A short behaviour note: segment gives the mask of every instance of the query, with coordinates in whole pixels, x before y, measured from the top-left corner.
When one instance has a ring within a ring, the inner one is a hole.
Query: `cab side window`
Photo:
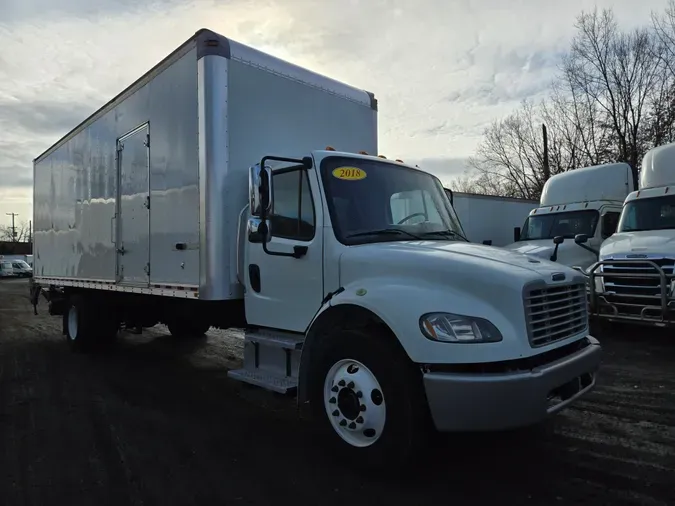
[[[602,220],[601,236],[604,240],[609,237],[615,233],[619,220],[620,216],[620,212],[608,212],[602,216]]]
[[[275,237],[305,241],[313,239],[315,232],[315,211],[308,178],[307,171],[301,168],[291,168],[289,169],[282,169],[273,173],[273,209],[269,216],[270,221],[271,235]]]

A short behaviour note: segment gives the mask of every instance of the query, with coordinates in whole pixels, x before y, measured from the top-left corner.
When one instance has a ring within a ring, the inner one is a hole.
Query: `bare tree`
[[[608,147],[614,160],[627,162],[631,165],[636,185],[639,163],[647,147],[643,130],[646,125],[650,100],[658,89],[662,78],[662,46],[652,29],[645,28],[637,29],[629,33],[619,32],[612,10],[595,11],[588,13],[581,13],[576,22],[577,33],[572,42],[571,50],[563,62],[563,78],[572,94],[588,98],[601,114],[599,125],[605,136],[602,141],[609,140]]]
[[[619,30],[611,9],[579,14],[575,26],[577,30],[568,53],[563,59],[559,74],[551,87],[549,98],[536,107],[528,102],[507,118],[495,122],[485,130],[484,137],[470,163],[475,176],[466,176],[462,184],[479,192],[537,199],[547,178],[557,173],[585,166],[621,161],[631,164],[635,184],[642,155],[651,147],[675,140],[675,0],[671,0],[664,16],[654,16],[654,26],[623,32]],[[550,171],[544,171],[541,122],[547,126]]]
[[[25,221],[15,225],[15,230],[16,234],[13,238],[13,230],[11,225],[0,226],[0,241],[26,242],[30,240],[30,230],[28,225]]]

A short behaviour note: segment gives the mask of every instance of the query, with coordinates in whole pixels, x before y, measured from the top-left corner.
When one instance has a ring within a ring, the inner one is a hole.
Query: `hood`
[[[601,248],[600,253],[601,259],[614,258],[621,258],[633,254],[647,254],[661,256],[671,257],[675,256],[675,230],[655,230],[653,231],[625,232],[616,233],[607,239],[606,239]]]
[[[597,261],[597,256],[574,243],[574,239],[566,239],[558,248],[557,263],[571,267],[578,266],[586,269]],[[553,240],[537,240],[521,241],[513,243],[504,247],[504,249],[535,257],[539,259],[549,260],[555,248]]]
[[[520,286],[525,283],[542,279],[551,280],[553,274],[565,274],[568,279],[577,276],[577,272],[563,265],[546,260],[525,255],[502,248],[457,241],[407,241],[403,242],[378,243],[354,246],[342,253],[340,261],[340,271],[346,275],[354,269],[362,273],[365,268],[371,275],[385,269],[387,273],[405,274],[409,270],[415,277],[426,272],[435,280],[447,274],[454,285],[463,281],[471,283],[483,282]],[[341,284],[349,281],[341,279]]]

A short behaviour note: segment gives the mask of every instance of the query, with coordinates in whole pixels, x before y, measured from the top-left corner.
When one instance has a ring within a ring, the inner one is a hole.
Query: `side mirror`
[[[273,193],[272,184],[272,172],[269,167],[265,167],[261,170],[260,177],[260,185],[259,189],[260,201],[262,210],[261,217],[266,217],[272,210],[273,199],[272,198]]]
[[[251,216],[261,217],[271,212],[272,196],[272,185],[271,170],[268,166],[261,170],[261,164],[256,164],[250,168],[249,175],[249,205]]]
[[[514,227],[513,235],[514,241],[514,242],[518,242],[520,239],[521,232],[521,228],[519,227]]]
[[[553,252],[549,259],[552,261],[557,261],[557,256],[559,245],[563,243],[564,241],[564,237],[562,236],[556,236],[553,238],[553,242],[555,245],[555,247]]]
[[[492,240],[483,240],[482,243],[484,245],[488,245],[488,246],[492,245]]]
[[[252,243],[266,243],[271,240],[270,225],[269,220],[262,221],[259,217],[249,217],[247,224],[247,231],[248,241]]]
[[[599,252],[586,244],[589,240],[589,236],[586,234],[577,234],[574,239],[575,243],[582,248],[592,253],[597,256],[599,255]]]

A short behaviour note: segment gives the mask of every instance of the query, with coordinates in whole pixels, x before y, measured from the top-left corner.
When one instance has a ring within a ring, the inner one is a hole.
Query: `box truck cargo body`
[[[66,340],[75,350],[91,350],[113,341],[120,330],[166,323],[173,335],[189,338],[203,335],[210,326],[243,328],[245,336],[243,367],[228,372],[229,377],[277,392],[297,394],[299,405],[310,409],[330,443],[354,462],[384,466],[405,463],[424,443],[429,431],[496,430],[535,424],[569,405],[595,387],[601,347],[588,331],[583,275],[561,265],[465,241],[458,218],[438,179],[426,171],[377,156],[377,109],[373,95],[282,61],[203,29],[129,88],[35,160],[34,306],[45,293],[52,314],[61,315]],[[555,317],[555,330],[546,326]],[[560,315],[560,308],[576,309]]]
[[[533,200],[458,192],[452,192],[453,198],[453,205],[458,215],[467,238],[471,241],[502,247],[513,242],[515,229],[521,226],[532,209],[537,207],[538,202]]]
[[[281,61],[238,43],[202,32],[34,161],[35,241],[35,273],[38,277],[94,287],[112,286],[132,292],[179,295],[207,300],[229,300],[243,297],[236,271],[237,216],[247,201],[247,167],[266,154],[292,155],[335,144],[348,151],[377,153],[377,119],[373,95]]]

